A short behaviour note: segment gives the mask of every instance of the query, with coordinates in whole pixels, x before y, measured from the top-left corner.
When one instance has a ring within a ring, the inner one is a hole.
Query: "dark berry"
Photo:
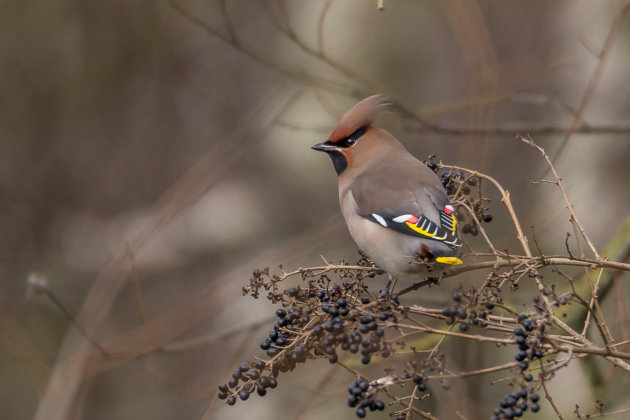
[[[515,359],[515,360],[520,362],[526,359],[527,355],[527,353],[522,351],[520,351],[516,354]]]
[[[364,418],[366,416],[366,412],[364,408],[362,407],[358,407],[356,411],[356,413],[357,417],[362,418]]]
[[[468,315],[466,309],[462,309],[464,308],[458,310],[457,314],[460,319],[466,319]]]
[[[418,383],[417,389],[418,387],[418,391],[423,392],[427,390],[427,385],[424,383],[420,383],[419,385]]]
[[[227,392],[219,391],[217,395],[219,399],[223,400],[227,398],[228,395]]]
[[[235,404],[236,403],[236,399],[235,396],[231,395],[227,397],[226,402],[227,404],[231,406]]]
[[[534,412],[534,413],[539,411],[540,409],[540,408],[539,404],[535,403],[534,402],[531,406],[531,411]]]
[[[352,395],[348,397],[347,403],[349,407],[354,407],[358,404],[358,400],[356,396],[354,395]]]
[[[379,315],[379,319],[382,321],[386,321],[389,317],[389,314],[384,312]]]
[[[222,384],[218,386],[219,391],[224,392],[228,392],[229,388],[228,387],[226,384]]]
[[[371,359],[372,358],[368,355],[364,355],[361,360],[362,363],[366,365],[370,363]]]
[[[412,378],[413,382],[417,384],[419,384],[423,382],[423,378],[420,375],[414,374]]]
[[[339,307],[343,307],[347,306],[348,303],[346,299],[344,298],[339,298],[336,303]]]
[[[380,400],[376,400],[375,404],[375,408],[380,411],[383,411],[385,409],[385,405],[383,401]]]
[[[331,364],[333,364],[337,363],[338,359],[338,355],[335,353],[333,354],[331,354],[328,359]]]
[[[529,362],[528,361],[525,361],[521,362],[519,366],[522,371],[527,370],[529,366]]]
[[[515,327],[513,331],[515,335],[520,336],[526,337],[526,334],[521,327]]]
[[[445,307],[447,308],[443,308],[441,312],[443,316],[449,316],[453,317],[457,312],[456,308],[452,307]]]
[[[438,164],[436,162],[432,161],[428,161],[427,163],[427,167],[433,171],[437,171],[438,167]]]
[[[493,218],[491,214],[489,213],[485,213],[483,216],[483,218],[484,222],[488,223],[492,221]]]
[[[465,322],[463,322],[459,324],[459,329],[463,332],[467,331],[469,328],[469,324]]]
[[[298,289],[293,287],[288,289],[287,288],[286,292],[289,296],[293,297],[297,295],[298,293]]]
[[[368,398],[366,398],[360,401],[360,407],[366,408],[364,407],[370,407],[372,404],[372,400]]]
[[[259,386],[257,388],[257,394],[262,397],[266,395],[267,391],[267,389],[265,387]]]
[[[532,375],[528,373],[529,374],[525,374],[524,377],[523,377],[526,382],[531,382],[533,380],[533,376]]]
[[[359,387],[362,391],[363,392],[367,391],[369,388],[369,384],[368,382],[361,379],[360,379],[357,385],[359,386]]]
[[[250,395],[250,393],[249,392],[245,390],[241,390],[238,395],[239,395],[239,398],[244,401],[248,399]]]
[[[277,387],[277,379],[275,378],[269,378],[268,384],[269,382],[269,388],[271,388],[273,389]]]
[[[371,303],[371,299],[369,297],[365,296],[361,298],[362,305],[363,304],[367,304]]]
[[[249,370],[249,365],[246,363],[241,363],[239,366],[239,371],[243,372],[247,372],[245,371]]]
[[[539,395],[537,394],[533,394],[530,396],[530,400],[534,403],[538,402],[539,400]]]

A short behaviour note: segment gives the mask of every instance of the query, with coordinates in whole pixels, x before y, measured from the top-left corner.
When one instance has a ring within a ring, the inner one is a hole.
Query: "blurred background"
[[[262,354],[257,345],[271,328],[274,306],[240,295],[254,268],[289,269],[322,264],[322,260],[355,262],[359,257],[340,217],[335,173],[328,158],[309,149],[327,137],[339,117],[361,98],[381,92],[395,104],[381,122],[420,160],[434,154],[448,163],[487,173],[511,192],[523,227],[535,226],[537,242],[546,254],[565,253],[565,232],[573,232],[559,191],[551,184],[530,182],[549,177],[543,158],[514,137],[528,134],[553,157],[582,223],[599,249],[603,251],[628,215],[630,159],[630,20],[619,1],[531,1],[527,2],[386,0],[380,12],[375,1],[215,1],[181,0],[148,2],[59,0],[54,2],[6,1],[0,5],[0,77],[0,372],[1,419],[288,419],[355,418],[345,401],[352,375],[323,361],[313,361],[280,378],[278,389],[230,408],[216,399],[216,385],[225,382],[238,363]],[[508,389],[503,383],[488,384],[502,375],[454,381],[450,392],[438,392],[421,406],[443,419],[454,419],[457,409],[469,419],[487,418]],[[577,362],[559,373],[549,385],[559,407],[571,416],[577,402],[589,413],[598,397],[608,410],[627,405],[627,377],[611,374],[606,388],[594,389]],[[514,356],[483,344],[454,342],[448,363],[460,370],[483,368]],[[494,221],[487,229],[498,248],[519,252],[516,236],[495,194],[488,190]],[[416,294],[409,300],[441,308],[449,303],[451,286],[480,280],[479,274]],[[615,293],[603,302],[605,310],[623,309],[628,287],[619,282]],[[465,238],[476,250],[486,250],[479,238]],[[516,302],[528,293],[525,287],[510,296]],[[373,364],[373,376],[381,375],[386,364]],[[552,418],[548,406],[536,418]],[[615,312],[623,326],[629,316]],[[374,288],[382,287],[383,278],[374,280]]]

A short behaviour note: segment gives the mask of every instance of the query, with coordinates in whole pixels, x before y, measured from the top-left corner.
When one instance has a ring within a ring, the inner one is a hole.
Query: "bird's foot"
[[[378,299],[384,299],[389,297],[390,295],[390,289],[393,282],[393,279],[391,275],[388,276],[388,281],[384,289],[379,292]]]

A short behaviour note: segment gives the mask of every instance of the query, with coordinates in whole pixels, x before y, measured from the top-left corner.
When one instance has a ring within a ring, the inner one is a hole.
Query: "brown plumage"
[[[363,100],[350,109],[342,118],[327,141],[313,146],[314,150],[328,152],[338,173],[340,206],[351,235],[360,248],[391,276],[396,277],[423,274],[437,275],[450,264],[460,264],[459,251],[461,244],[456,234],[456,223],[448,196],[435,173],[411,155],[390,133],[373,125],[375,117],[384,109],[385,103],[382,96],[376,95]],[[417,264],[417,259],[436,261],[433,265]]]
[[[358,129],[362,127],[368,127],[372,125],[377,117],[386,107],[387,103],[382,95],[373,95],[359,102],[344,114],[335,128],[329,137],[329,140],[334,143],[339,141],[350,135]]]

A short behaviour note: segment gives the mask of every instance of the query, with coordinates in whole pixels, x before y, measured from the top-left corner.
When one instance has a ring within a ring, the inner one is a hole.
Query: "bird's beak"
[[[325,152],[330,152],[338,149],[334,146],[329,143],[323,142],[324,143],[319,143],[314,145],[311,147],[313,150]]]

